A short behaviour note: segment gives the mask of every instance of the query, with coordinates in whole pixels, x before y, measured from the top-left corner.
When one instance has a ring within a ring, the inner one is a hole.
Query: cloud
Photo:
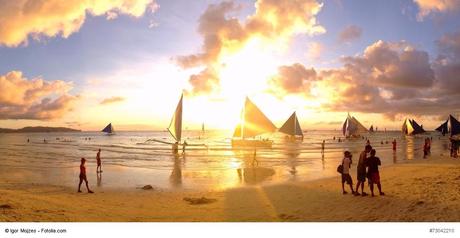
[[[431,13],[437,12],[441,13],[446,12],[450,12],[459,11],[460,9],[460,1],[456,0],[413,0],[418,6],[420,10],[418,14],[417,15],[417,20],[421,21],[427,16]]]
[[[29,80],[23,77],[22,72],[18,71],[12,71],[0,76],[0,119],[27,119],[48,120],[62,117],[67,112],[71,110],[73,103],[77,100],[77,96],[68,95],[68,91],[73,88],[71,83],[58,80],[52,81],[47,81],[40,78]]]
[[[301,64],[296,64],[280,67],[277,75],[272,78],[270,91],[276,96],[296,93],[295,94],[321,103],[317,106],[317,110],[348,112],[381,113],[390,119],[402,114],[423,115],[435,115],[439,113],[445,114],[454,109],[460,104],[456,98],[460,98],[460,94],[455,97],[450,97],[439,90],[440,80],[435,72],[434,67],[429,61],[429,56],[427,52],[418,49],[404,41],[396,42],[377,41],[366,48],[360,55],[345,57],[341,59],[342,67],[326,69],[307,69]],[[451,51],[458,41],[450,39],[441,42],[451,42],[443,45]],[[454,85],[460,85],[458,79]]]
[[[4,45],[10,47],[16,47],[22,44],[27,44],[29,36],[35,39],[39,39],[42,37],[52,37],[59,36],[66,38],[80,29],[84,22],[87,15],[99,16],[106,14],[108,19],[114,19],[120,14],[124,14],[139,17],[147,10],[154,12],[158,7],[154,0],[104,0],[92,1],[70,0],[17,0],[13,1],[7,0],[0,0],[0,45]]]
[[[448,33],[442,36],[437,42],[438,47],[440,54],[436,60],[434,64],[437,80],[439,87],[440,93],[443,93],[451,95],[454,94],[460,94],[460,82],[459,78],[460,72],[460,31],[452,33]]]
[[[308,48],[307,55],[310,59],[314,60],[318,60],[323,52],[325,47],[324,46],[324,45],[319,42],[311,42],[308,44]]]
[[[313,0],[258,0],[255,4],[256,9],[255,13],[247,17],[245,21],[241,22],[236,18],[227,16],[241,9],[241,5],[238,5],[231,1],[226,1],[219,4],[210,4],[199,20],[198,32],[203,38],[202,51],[199,53],[176,57],[177,64],[183,68],[206,67],[199,75],[193,75],[189,78],[195,94],[202,93],[209,93],[210,89],[208,86],[218,86],[220,81],[219,78],[219,72],[222,67],[223,59],[227,55],[233,54],[244,48],[251,40],[256,38],[267,44],[286,44],[295,34],[319,34],[325,32],[325,29],[316,23],[316,15],[320,10],[323,5]],[[211,84],[205,81],[211,80]]]
[[[349,43],[360,38],[362,34],[362,29],[359,27],[354,25],[350,25],[346,27],[339,33],[338,38],[339,42],[344,43]]]
[[[100,103],[100,105],[104,105],[116,103],[121,102],[127,100],[123,97],[118,96],[114,96],[112,97],[103,99]]]
[[[274,76],[270,79],[269,84],[276,90],[272,91],[279,96],[282,96],[293,93],[301,93],[308,96],[309,92],[311,83],[317,80],[317,75],[316,71],[312,68],[307,70],[302,64],[296,63],[296,64],[285,66],[280,66],[278,69],[278,74]]]

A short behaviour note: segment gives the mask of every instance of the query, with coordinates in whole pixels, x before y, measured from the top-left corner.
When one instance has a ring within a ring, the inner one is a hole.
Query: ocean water
[[[100,132],[0,134],[0,171],[8,178],[0,182],[7,183],[48,184],[73,187],[77,185],[80,158],[85,157],[88,161],[86,165],[90,186],[109,189],[114,188],[134,188],[149,184],[155,187],[167,189],[206,189],[216,190],[228,188],[294,181],[309,181],[338,175],[336,169],[345,150],[351,151],[353,155],[352,177],[355,178],[357,160],[365,145],[366,139],[348,139],[339,143],[337,139],[343,137],[339,131],[318,131],[306,131],[304,140],[295,142],[285,140],[283,134],[275,134],[271,137],[274,141],[273,148],[260,149],[232,149],[230,141],[231,133],[226,131],[209,131],[203,134],[199,131],[185,131],[182,136],[191,144],[206,144],[207,146],[189,146],[184,154],[173,155],[170,145],[146,140],[151,139],[171,141],[169,133],[161,131],[153,132],[118,132],[114,135],[108,136]],[[413,137],[404,136],[399,132],[377,132],[365,135],[375,149],[384,166],[396,163],[407,163],[413,160],[423,159],[423,145],[425,137],[433,137],[432,155],[448,154],[448,138],[433,132]],[[96,175],[96,153],[100,147],[104,173]],[[397,152],[393,153],[391,143],[393,139],[397,139]],[[321,153],[321,141],[326,140],[325,153]]]

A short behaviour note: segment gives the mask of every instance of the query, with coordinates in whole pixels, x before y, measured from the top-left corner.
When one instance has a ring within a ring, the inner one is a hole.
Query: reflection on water
[[[102,185],[102,173],[96,173],[97,177],[97,187],[101,187]]]
[[[172,171],[170,177],[170,181],[172,186],[175,187],[180,187],[182,184],[182,162],[180,157],[178,154],[174,154],[173,157],[174,162]],[[185,153],[182,154],[183,160],[185,163]]]
[[[167,132],[120,132],[113,136],[104,136],[97,132],[66,133],[0,134],[0,172],[16,173],[16,168],[25,168],[36,169],[40,176],[30,178],[59,185],[74,186],[80,158],[93,156],[100,147],[104,162],[104,187],[134,187],[147,184],[167,188],[203,188],[220,189],[250,184],[261,184],[294,180],[299,181],[312,180],[326,177],[337,176],[336,168],[343,158],[343,151],[349,150],[355,159],[364,148],[367,138],[385,165],[423,158],[423,141],[428,135],[411,137],[403,135],[399,132],[381,132],[369,134],[362,138],[337,141],[341,136],[339,131],[312,131],[306,133],[303,141],[284,140],[284,136],[274,135],[273,148],[245,149],[233,150],[230,144],[229,135],[221,131],[207,132],[206,137],[199,137],[201,132],[185,131],[184,136],[190,144],[206,143],[208,147],[187,147],[186,154],[172,155],[170,145],[145,141],[149,139],[168,140],[169,136]],[[433,132],[432,154],[439,154],[448,150],[448,137],[440,137]],[[102,175],[98,174],[95,179],[91,173],[96,166],[95,160],[89,160],[87,166],[90,173],[89,177],[94,179],[91,183],[97,183],[97,187],[102,187]],[[393,152],[391,142],[395,138],[397,142],[397,151]],[[17,176],[17,180],[27,180],[27,176]],[[325,139],[325,150],[322,154],[322,143]],[[49,143],[42,144],[45,137]],[[352,166],[356,166],[355,160]]]

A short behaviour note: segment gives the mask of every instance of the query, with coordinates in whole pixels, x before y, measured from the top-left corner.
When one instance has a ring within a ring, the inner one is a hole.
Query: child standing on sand
[[[374,196],[374,184],[377,184],[378,189],[381,196],[385,195],[382,191],[381,186],[379,172],[378,168],[381,164],[381,162],[379,158],[375,156],[376,154],[376,150],[372,149],[370,153],[370,157],[368,158],[366,162],[366,166],[368,167],[367,177],[368,177],[371,193],[372,196]]]
[[[81,158],[80,171],[80,172],[79,178],[80,180],[78,188],[78,192],[81,193],[81,189],[80,188],[83,181],[85,181],[85,182],[87,189],[88,193],[92,193],[94,192],[90,190],[88,184],[88,182],[86,174],[86,169],[85,164],[86,160],[85,158]]]
[[[343,169],[342,172],[342,188],[343,194],[347,194],[344,187],[345,187],[345,183],[349,184],[352,194],[355,194],[355,191],[353,189],[353,184],[352,179],[349,173],[350,168],[352,163],[352,155],[349,151],[345,151],[344,154],[344,158],[342,162]]]

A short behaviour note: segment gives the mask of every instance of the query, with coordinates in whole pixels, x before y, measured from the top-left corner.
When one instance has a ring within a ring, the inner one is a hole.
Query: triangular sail
[[[450,126],[450,130],[451,136],[454,136],[460,134],[460,122],[451,115],[449,116]]]
[[[269,120],[257,106],[246,97],[245,105],[243,109],[241,123],[237,127],[234,134],[234,137],[240,137],[244,138],[253,137],[258,135],[275,131],[276,129],[275,125]]]
[[[417,134],[424,133],[425,131],[422,126],[418,124],[415,120],[412,120],[412,125],[414,129],[414,130],[413,134]]]
[[[282,126],[279,130],[281,132],[286,134],[296,136],[294,135],[303,136],[303,134],[299,124],[298,119],[295,112],[294,112]]]
[[[348,114],[347,118],[343,125],[343,128],[342,128],[344,136],[348,137],[351,136],[358,136],[362,133],[366,133],[368,131],[356,118],[351,116]]]
[[[111,123],[110,123],[101,131],[104,132],[109,133],[113,133],[114,131],[114,129]]]
[[[403,124],[402,128],[402,132],[406,135],[414,135],[422,133],[426,132],[425,131],[422,126],[419,125],[415,120],[406,118]]]
[[[172,118],[168,128],[167,128],[173,138],[178,142],[182,141],[181,140],[182,126],[182,107],[183,95],[181,95],[181,97],[177,106],[174,114]]]
[[[440,132],[444,135],[448,133],[448,127],[449,119],[448,119],[437,128],[435,130]]]

